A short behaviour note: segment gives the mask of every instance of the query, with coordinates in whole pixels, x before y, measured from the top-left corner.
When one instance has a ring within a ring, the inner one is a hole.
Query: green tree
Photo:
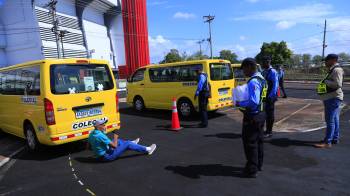
[[[280,64],[284,64],[288,63],[292,55],[292,51],[288,48],[287,44],[285,41],[278,42],[264,43],[266,42],[264,42],[258,55],[255,57],[258,62],[262,64],[262,60],[263,56],[271,56],[273,65]]]
[[[199,51],[197,52],[196,52],[187,58],[186,60],[198,60],[205,59],[209,59],[209,56],[205,55]]]
[[[238,58],[237,54],[236,54],[230,50],[222,50],[221,49],[219,58],[222,59],[230,61],[232,63],[237,63],[239,62],[237,58]]]
[[[303,54],[302,57],[303,66],[304,68],[308,68],[310,66],[311,62],[311,54]]]
[[[176,49],[171,49],[169,53],[165,56],[164,60],[161,61],[160,64],[166,63],[179,62],[183,60],[178,50]]]
[[[343,52],[338,54],[339,58],[339,61],[346,62],[350,61],[350,54]]]
[[[313,63],[319,66],[322,64],[322,56],[320,55],[315,55],[314,57],[313,55],[312,62]]]
[[[302,56],[299,54],[293,54],[290,59],[288,63],[289,65],[290,63],[291,67],[299,67],[301,64],[302,60]]]

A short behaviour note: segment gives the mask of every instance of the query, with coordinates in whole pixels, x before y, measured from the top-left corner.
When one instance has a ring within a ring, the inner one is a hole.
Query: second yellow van
[[[232,97],[231,93],[235,83],[232,72],[231,66],[229,61],[221,60],[200,60],[196,61],[189,61],[157,65],[150,65],[139,69],[135,71],[128,81],[127,88],[127,103],[133,106],[136,110],[141,111],[146,108],[171,110],[172,103],[172,99],[176,97],[178,110],[179,114],[184,117],[189,116],[197,110],[198,112],[198,99],[194,101],[194,96],[197,86],[197,75],[196,70],[201,69],[208,75],[208,79],[211,97],[210,96],[207,111],[215,111],[224,107],[232,106]]]

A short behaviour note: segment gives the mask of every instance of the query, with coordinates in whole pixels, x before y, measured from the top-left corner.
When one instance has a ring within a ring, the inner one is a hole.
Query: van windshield
[[[107,65],[97,64],[83,64],[79,65],[75,64],[60,64],[56,65],[52,65],[50,69],[51,81],[51,90],[53,94],[70,94],[92,92],[110,90],[114,88],[112,77]]]
[[[210,79],[213,81],[224,80],[228,80],[233,79],[233,75],[231,67],[231,65],[227,63],[211,63],[210,66]]]

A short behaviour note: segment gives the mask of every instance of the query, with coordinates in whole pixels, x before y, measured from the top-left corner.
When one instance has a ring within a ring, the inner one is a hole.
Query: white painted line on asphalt
[[[304,133],[309,132],[316,131],[321,129],[326,128],[326,126],[323,126],[319,127],[311,129],[300,131]]]
[[[74,178],[77,179],[79,178],[77,176],[74,172],[73,174]]]
[[[95,196],[95,193],[90,190],[91,189],[86,189],[87,192],[94,196]]]
[[[275,124],[277,125],[287,120],[294,115],[310,106],[312,104],[308,104],[298,110],[294,112],[282,119],[276,123]]]
[[[20,152],[26,147],[24,146],[20,148],[19,149],[12,153],[7,157],[0,162],[0,167],[1,167],[11,160],[11,158]]]
[[[72,167],[72,162],[70,160],[69,163],[70,167]]]
[[[73,173],[75,171],[73,167],[72,170]]]
[[[78,183],[82,186],[85,184],[81,183],[83,182],[79,180]]]

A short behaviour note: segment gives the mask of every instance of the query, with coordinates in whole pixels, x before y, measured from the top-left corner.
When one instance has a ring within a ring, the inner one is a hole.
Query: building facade
[[[57,42],[53,28],[53,18],[50,9],[47,5],[51,0],[6,0],[0,7],[0,66],[2,67],[29,61],[47,58],[58,58],[57,43],[59,45],[62,58],[91,58],[108,60],[113,67],[120,70],[121,75],[125,76],[129,75],[138,67],[149,64],[149,53],[147,23],[146,0],[57,0],[56,9],[58,24],[58,28],[64,36]]]

